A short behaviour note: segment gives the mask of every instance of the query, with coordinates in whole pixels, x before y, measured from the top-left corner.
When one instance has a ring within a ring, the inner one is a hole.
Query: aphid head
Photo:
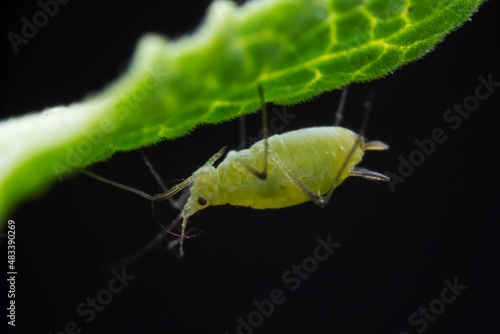
[[[216,170],[213,166],[214,162],[222,156],[228,147],[224,147],[207,161],[204,166],[198,169],[193,175],[194,181],[190,191],[190,195],[183,209],[182,215],[185,217],[189,217],[196,212],[206,208],[206,207],[210,206],[214,199],[218,199],[219,187],[219,177]]]
[[[181,214],[183,220],[182,223],[182,231],[179,246],[180,244],[180,256],[182,257],[184,253],[183,248],[183,242],[186,236],[186,228],[189,217],[198,211],[203,209],[209,206],[212,199],[217,198],[218,194],[219,181],[217,171],[213,166],[214,162],[222,156],[228,147],[224,147],[206,162],[204,166],[200,168],[190,177],[194,180],[189,194],[191,194],[183,208]]]
[[[190,191],[190,196],[185,205],[183,211],[187,215],[191,215],[198,211],[206,208],[211,205],[213,199],[217,198],[219,190],[218,174],[213,166],[204,166],[194,173],[195,179]]]

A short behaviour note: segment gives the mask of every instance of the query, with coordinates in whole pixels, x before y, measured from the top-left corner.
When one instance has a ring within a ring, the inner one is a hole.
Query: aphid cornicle
[[[89,172],[86,173],[100,180],[146,197],[154,203],[169,198],[190,185],[189,195],[180,214],[167,230],[170,231],[182,218],[182,232],[180,238],[180,254],[183,255],[183,242],[188,218],[197,212],[210,206],[227,204],[237,206],[245,206],[257,209],[272,209],[283,208],[311,201],[320,206],[326,205],[335,188],[350,176],[360,176],[371,180],[388,181],[388,176],[355,166],[361,161],[366,150],[386,150],[389,146],[379,141],[365,142],[363,135],[339,126],[313,127],[275,135],[267,138],[267,117],[262,89],[259,85],[259,91],[262,102],[262,109],[264,128],[264,139],[257,142],[248,149],[229,152],[226,157],[216,168],[212,164],[225,153],[226,147],[221,150],[183,182],[162,193],[152,196],[135,189],[108,180]],[[336,125],[340,122],[342,112],[338,112]]]

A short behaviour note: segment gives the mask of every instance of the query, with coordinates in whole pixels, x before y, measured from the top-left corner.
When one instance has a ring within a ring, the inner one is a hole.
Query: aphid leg
[[[264,96],[263,89],[261,83],[258,86],[258,91],[261,102],[261,110],[263,129],[264,155],[264,159],[263,170],[259,171],[249,165],[244,161],[240,159],[237,161],[253,175],[261,180],[265,180],[267,177],[267,170],[268,166],[267,165],[269,148],[268,150],[268,127],[267,112],[267,108]]]
[[[374,94],[371,92],[369,100],[365,101],[364,105],[365,107],[364,115],[360,129],[359,134],[354,144],[343,163],[337,174],[329,191],[325,195],[320,198],[319,202],[314,202],[318,205],[322,207],[326,205],[329,201],[334,191],[338,184],[340,177],[347,167],[348,163],[351,159],[357,148],[363,143],[364,139],[364,135],[368,124],[369,116],[371,112],[372,102],[374,98]]]
[[[190,238],[188,237],[190,236],[186,236],[186,228],[189,216],[190,215],[185,215],[187,216],[181,216],[183,220],[182,225],[181,224],[182,230],[181,235],[179,239],[171,241],[169,244],[169,249],[172,249],[179,245],[179,257],[183,258],[184,254],[184,248],[183,250],[184,243],[184,239]]]
[[[335,121],[334,125],[337,126],[339,126],[343,118],[343,113],[345,105],[345,101],[347,96],[349,86],[345,86],[343,89],[340,100],[339,104],[335,113]]]
[[[144,151],[140,151],[144,162],[164,193],[168,190],[164,182],[151,163],[144,153]],[[174,209],[178,210],[182,209],[189,196],[189,187],[187,187],[181,194],[179,198],[175,199],[172,197],[168,198],[169,203]]]
[[[148,168],[151,173],[159,185],[164,192],[167,191],[167,188],[165,184],[162,179],[153,166],[142,150],[141,151],[141,155],[143,160],[145,164]]]
[[[293,174],[293,172],[286,168],[279,158],[278,154],[274,154],[273,159],[277,164],[285,175],[292,181],[297,188],[301,191],[312,201],[316,204],[320,206],[321,206],[321,196],[314,193],[299,179]]]
[[[322,205],[326,205],[330,199],[337,185],[341,175],[346,170],[347,166],[357,147],[361,145],[363,150],[384,150],[388,149],[388,145],[378,141],[375,141],[364,143],[364,136],[368,123],[374,97],[374,93],[372,92],[368,100],[364,104],[365,108],[364,115],[358,137],[343,164],[339,170],[330,189],[326,195],[322,196]],[[364,168],[359,167],[355,167],[350,171],[350,175],[355,176],[359,176],[370,180],[383,181],[390,181],[390,178],[380,173],[374,172]]]
[[[315,204],[320,207],[326,206],[330,200],[334,191],[338,184],[340,176],[347,166],[347,163],[350,159],[355,150],[356,146],[360,144],[358,142],[349,153],[348,158],[344,162],[342,166],[336,176],[332,186],[326,195],[322,196],[314,193],[311,189],[305,185],[305,183],[295,176],[292,171],[288,170],[279,159],[277,155],[273,157],[281,170],[295,185],[301,191]]]
[[[239,125],[240,141],[240,145],[241,147],[246,140],[246,121],[245,116],[240,116],[239,121]]]
[[[376,172],[360,167],[356,166],[350,173],[351,176],[355,176],[362,177],[369,180],[376,181],[390,181],[389,177],[383,174]],[[374,140],[376,141],[364,142],[363,141],[362,148],[363,151],[372,150],[388,150],[389,146],[383,142]],[[364,136],[365,131],[368,123],[369,113],[371,112],[371,108],[372,102],[374,97],[372,92],[369,100],[365,102],[365,114],[362,126],[360,130],[360,136]]]

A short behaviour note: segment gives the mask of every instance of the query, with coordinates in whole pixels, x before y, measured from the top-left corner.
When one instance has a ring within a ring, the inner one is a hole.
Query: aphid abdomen
[[[268,174],[266,180],[258,179],[239,163],[237,159],[242,159],[249,165],[258,170],[262,169],[264,157],[264,146],[263,141],[256,142],[251,148],[236,152],[231,152],[217,168],[220,182],[219,187],[219,200],[211,205],[226,204],[251,207],[256,209],[281,208],[299,204],[310,200],[283,172],[278,163],[292,173],[314,192],[323,195],[329,190],[342,165],[356,141],[358,135],[347,129],[339,127],[314,127],[290,132],[268,138],[269,147]],[[350,170],[361,160],[363,152],[359,146],[352,156],[346,169],[339,178],[339,185],[349,174]]]

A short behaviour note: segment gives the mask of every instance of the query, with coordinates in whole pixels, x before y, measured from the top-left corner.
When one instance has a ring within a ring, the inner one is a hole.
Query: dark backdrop
[[[396,333],[498,333],[499,291],[498,241],[499,231],[497,164],[500,88],[480,104],[477,110],[455,130],[442,119],[446,110],[474,95],[480,76],[500,82],[497,17],[500,7],[496,1],[488,1],[472,20],[446,38],[433,52],[384,79],[351,86],[344,126],[355,130],[360,127],[363,102],[371,91],[377,95],[367,136],[390,143],[390,152],[369,152],[362,165],[381,172],[397,173],[402,160],[418,154],[416,140],[429,139],[434,128],[442,128],[447,139],[392,191],[386,184],[351,178],[336,190],[330,205],[322,210],[310,203],[285,209],[262,211],[225,206],[209,208],[191,219],[192,225],[200,227],[204,234],[186,243],[186,257],[180,260],[170,253],[153,250],[123,270],[132,277],[120,291],[109,295],[109,282],[120,288],[110,272],[102,271],[105,265],[135,252],[152,239],[158,231],[148,201],[80,175],[57,185],[36,200],[21,205],[9,218],[16,222],[17,236],[16,329],[18,333],[60,333],[74,321],[82,333],[237,333],[240,317],[258,328],[239,329],[243,333]],[[82,99],[89,92],[97,91],[124,72],[139,37],[146,32],[158,32],[175,38],[196,28],[203,18],[208,2],[114,1],[71,1],[17,54],[13,53],[5,34],[19,30],[21,18],[40,10],[36,1],[3,1],[2,20],[2,118]],[[236,149],[240,143],[237,120],[216,126],[205,126],[180,139],[145,149],[146,154],[167,181],[187,177],[224,144]],[[158,187],[142,162],[139,152],[119,153],[112,159],[93,168],[100,174],[152,193]],[[333,92],[287,110],[296,116],[285,130],[331,124],[340,93]],[[315,269],[312,260],[319,237],[341,245]],[[83,306],[84,316],[77,314],[78,305],[97,295],[107,304],[91,320],[88,306]],[[247,129],[250,136],[261,131],[258,114],[247,117]],[[304,262],[311,272],[308,277],[287,271]],[[261,321],[254,301],[268,309]],[[271,308],[268,300],[282,291],[282,295]],[[164,216],[171,219],[177,213],[165,208]],[[454,295],[447,285],[459,285]],[[420,313],[431,307],[427,319]]]

